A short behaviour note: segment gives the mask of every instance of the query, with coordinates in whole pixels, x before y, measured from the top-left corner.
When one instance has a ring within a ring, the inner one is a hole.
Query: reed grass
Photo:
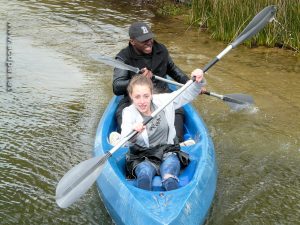
[[[190,10],[191,7],[190,4],[183,4],[175,1],[167,0],[152,0],[151,3],[151,5],[155,6],[155,13],[160,16],[176,16],[185,14],[186,12]]]
[[[256,14],[268,5],[277,5],[277,12],[275,17],[276,21],[268,25],[257,35],[250,40],[246,41],[245,44],[251,47],[259,46],[262,45],[270,47],[284,47],[299,52],[300,46],[300,4],[299,0],[192,0],[191,8],[191,13],[189,17],[189,23],[209,31],[214,39],[230,42],[240,33]]]

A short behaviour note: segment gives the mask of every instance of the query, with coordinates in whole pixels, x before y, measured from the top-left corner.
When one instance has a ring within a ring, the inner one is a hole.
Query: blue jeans
[[[172,190],[178,188],[178,177],[180,170],[180,162],[176,154],[171,154],[164,160],[160,166],[160,172],[162,179],[162,183],[165,190]],[[156,174],[156,170],[154,166],[148,161],[144,161],[140,163],[139,163],[135,169],[135,173],[137,177],[137,187],[142,188],[140,189],[151,190],[152,188],[152,180],[153,178]]]

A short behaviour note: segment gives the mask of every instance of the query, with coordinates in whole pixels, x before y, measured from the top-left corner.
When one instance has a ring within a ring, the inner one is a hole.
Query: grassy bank
[[[299,53],[300,45],[300,7],[299,0],[221,0],[192,0],[191,5],[191,13],[188,22],[202,29],[204,29],[211,33],[213,38],[219,40],[229,42],[234,39],[258,12],[268,5],[277,5],[276,21],[268,25],[260,33],[244,44],[252,47],[262,45],[270,47],[281,47],[291,49]]]

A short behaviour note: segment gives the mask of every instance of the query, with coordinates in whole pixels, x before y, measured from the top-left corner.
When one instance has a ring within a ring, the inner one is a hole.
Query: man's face
[[[151,54],[152,52],[153,42],[153,38],[146,40],[142,42],[140,42],[136,39],[130,39],[130,42],[131,44],[137,52],[139,54]]]

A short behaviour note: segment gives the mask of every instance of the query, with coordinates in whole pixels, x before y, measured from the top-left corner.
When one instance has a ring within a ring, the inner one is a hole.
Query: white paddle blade
[[[72,204],[82,196],[92,185],[96,180],[100,174],[103,168],[106,159],[102,163],[104,156],[98,156],[100,157],[95,157],[82,162],[74,167],[66,173],[63,177],[59,182],[56,189],[56,202],[60,208],[66,208]]]

